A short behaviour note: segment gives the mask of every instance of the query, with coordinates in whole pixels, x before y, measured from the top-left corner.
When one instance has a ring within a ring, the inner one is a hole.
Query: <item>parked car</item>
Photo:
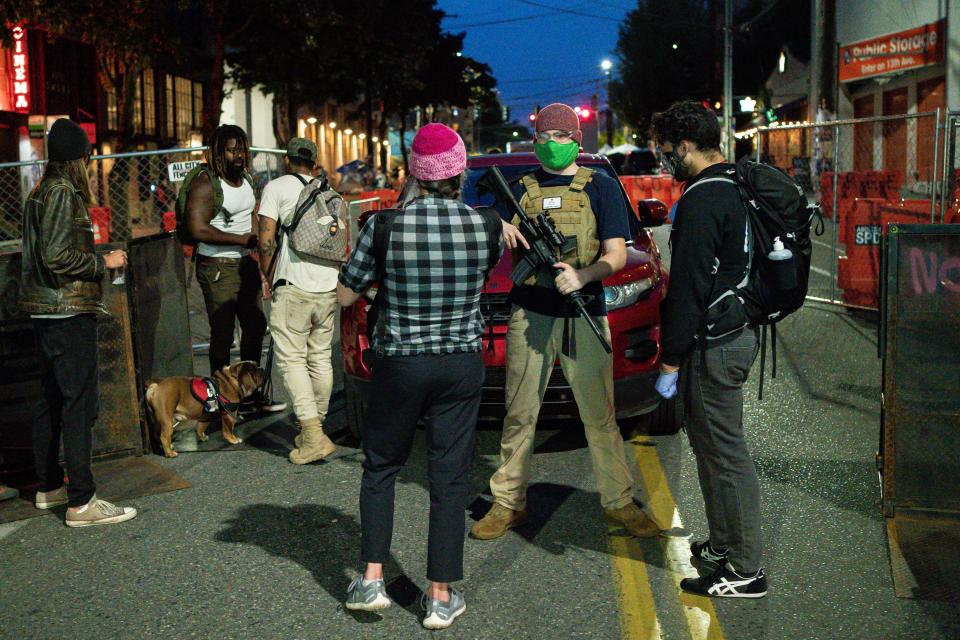
[[[631,204],[620,187],[630,215],[632,239],[628,243],[627,267],[603,281],[613,348],[616,415],[619,420],[650,414],[649,428],[652,433],[675,432],[678,418],[676,399],[663,402],[654,389],[660,358],[660,326],[659,305],[666,293],[668,276],[649,228],[663,224],[667,215],[666,207],[659,200],[646,200]],[[501,420],[505,412],[504,392],[507,325],[511,310],[506,298],[512,286],[509,276],[512,266],[512,255],[507,251],[491,275],[481,297],[481,307],[485,320],[494,326],[483,334],[483,354],[486,370],[480,413],[480,420]],[[366,317],[372,298],[365,295],[354,305],[341,311],[341,337],[344,360],[347,420],[350,431],[359,436],[368,394],[377,392],[369,386],[370,372],[361,355],[369,346],[366,334]],[[534,170],[540,166],[533,153],[518,153],[469,157],[462,199],[471,206],[492,205],[493,195],[477,193],[477,182],[491,166],[498,166],[507,180]],[[554,368],[540,413],[540,420],[577,417],[579,411],[559,365]],[[581,153],[577,163],[618,178],[606,157]]]

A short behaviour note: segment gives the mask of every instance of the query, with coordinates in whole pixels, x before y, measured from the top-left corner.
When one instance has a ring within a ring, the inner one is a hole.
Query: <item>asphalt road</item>
[[[636,440],[630,445],[640,479],[637,494],[664,524],[673,524],[669,537],[637,543],[604,525],[581,428],[576,423],[538,432],[530,499],[532,523],[494,542],[467,541],[465,556],[467,612],[444,636],[452,638],[489,639],[642,638],[787,639],[960,638],[960,613],[951,605],[896,598],[893,593],[874,457],[878,442],[880,373],[873,316],[810,303],[781,326],[777,379],[767,379],[764,401],[757,401],[758,366],[747,383],[745,424],[760,476],[770,594],[759,601],[711,601],[681,595],[676,584],[686,572],[687,535],[702,539],[706,530],[693,459],[684,435]],[[220,453],[185,453],[175,459],[151,458],[191,481],[192,489],[137,499],[140,517],[123,525],[82,530],[64,528],[61,513],[0,528],[0,638],[427,638],[420,626],[416,602],[425,583],[425,540],[428,508],[422,436],[399,480],[392,563],[386,570],[397,607],[381,616],[351,614],[341,604],[346,586],[358,569],[360,450],[341,435],[335,459],[299,468],[286,462],[294,431],[284,415],[250,438],[244,448]],[[497,462],[498,431],[481,431],[472,476],[478,499],[465,516],[465,528],[484,511],[486,483]],[[332,431],[345,426],[341,396],[336,395],[328,425]]]

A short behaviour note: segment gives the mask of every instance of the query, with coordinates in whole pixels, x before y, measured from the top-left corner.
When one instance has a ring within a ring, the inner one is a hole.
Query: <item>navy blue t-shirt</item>
[[[621,188],[617,181],[600,171],[595,171],[585,190],[590,200],[592,209],[596,217],[598,237],[600,241],[616,238],[630,239],[629,220]],[[576,307],[555,289],[531,285],[514,285],[509,296],[509,302],[532,312],[555,317],[577,317]],[[592,298],[585,307],[591,316],[603,316],[607,315],[602,282],[589,282],[581,291],[584,296]],[[575,175],[557,175],[538,169],[532,175],[542,187],[569,186]],[[504,220],[511,221],[513,214],[506,205],[498,201],[495,206]],[[519,180],[510,186],[518,202],[526,191]]]

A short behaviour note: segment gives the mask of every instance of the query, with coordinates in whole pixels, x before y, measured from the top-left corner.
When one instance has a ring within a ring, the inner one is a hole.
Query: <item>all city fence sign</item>
[[[167,165],[169,181],[172,183],[177,182],[181,182],[194,167],[202,163],[200,160],[193,160],[189,161],[175,162]]]
[[[943,62],[945,57],[945,19],[939,21],[896,33],[876,37],[842,46],[840,50],[839,71],[839,80],[845,82],[923,67]]]

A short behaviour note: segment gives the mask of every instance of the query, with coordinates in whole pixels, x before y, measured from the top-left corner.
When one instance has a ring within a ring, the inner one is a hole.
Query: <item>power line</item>
[[[556,12],[564,13],[588,18],[619,23],[623,20],[622,19],[582,12],[571,9],[562,8],[536,2],[532,0],[515,0],[516,2],[540,8],[549,9]]]

